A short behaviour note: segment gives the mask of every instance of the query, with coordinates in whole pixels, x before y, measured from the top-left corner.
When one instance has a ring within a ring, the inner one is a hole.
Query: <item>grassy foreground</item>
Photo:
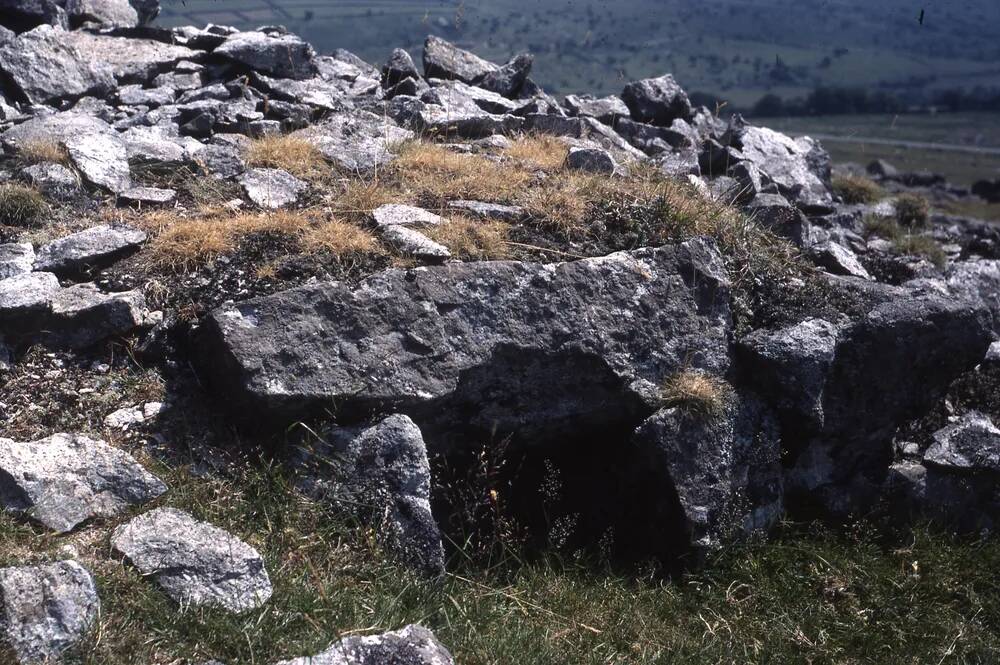
[[[440,583],[421,582],[386,562],[366,533],[343,523],[295,492],[278,472],[258,467],[233,481],[208,480],[159,467],[173,488],[164,501],[235,532],[263,552],[276,590],[272,599],[258,610],[237,617],[200,609],[178,609],[156,586],[116,559],[107,542],[112,523],[103,523],[64,538],[50,537],[5,515],[0,518],[0,566],[49,559],[72,548],[98,579],[103,605],[99,625],[70,662],[91,665],[184,663],[216,658],[226,663],[268,664],[283,658],[319,652],[339,636],[392,629],[416,621],[431,627],[463,665],[567,663],[995,663],[1000,654],[1000,541],[947,537],[921,527],[903,540],[906,546],[887,545],[876,529],[862,526],[837,534],[819,526],[783,525],[770,542],[744,545],[720,553],[701,570],[674,581],[661,579],[649,570],[620,571],[567,552],[522,561],[513,556],[493,565],[472,565],[455,556],[448,577]]]

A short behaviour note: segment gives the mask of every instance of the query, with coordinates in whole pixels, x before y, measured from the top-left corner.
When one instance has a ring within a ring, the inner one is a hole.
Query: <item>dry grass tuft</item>
[[[507,156],[522,163],[526,166],[547,171],[553,171],[562,168],[568,156],[569,148],[564,142],[555,137],[547,135],[529,135],[515,139],[506,151]]]
[[[848,204],[868,204],[878,202],[884,195],[884,191],[878,184],[868,178],[861,176],[846,175],[833,178],[832,185],[835,192]]]
[[[382,180],[369,181],[349,179],[344,181],[342,191],[333,197],[332,207],[336,215],[355,221],[362,221],[370,216],[372,211],[385,204],[406,202],[400,193],[394,190]]]
[[[471,199],[490,202],[507,203],[513,201],[533,181],[533,176],[525,170],[509,164],[501,164],[477,155],[468,155],[456,153],[438,145],[413,141],[403,146],[399,158],[390,166],[403,192],[410,192],[419,200],[429,201],[432,207],[443,207],[444,201],[458,199]]]
[[[303,241],[306,248],[311,251],[321,251],[329,253],[339,258],[343,258],[354,255],[375,254],[382,254],[384,250],[373,235],[368,231],[354,224],[337,219],[331,219],[311,228],[306,231]]]
[[[670,377],[662,387],[661,396],[666,406],[678,408],[689,414],[704,417],[712,417],[720,415],[732,399],[732,389],[729,384],[720,378],[700,371],[685,369]]]
[[[47,162],[52,162],[66,166],[71,164],[68,151],[62,143],[52,140],[33,140],[26,141],[19,146],[17,152],[18,158],[25,163],[32,164]]]
[[[246,149],[244,157],[248,165],[253,167],[282,169],[297,177],[308,179],[317,179],[331,172],[321,152],[305,139],[296,136],[275,134],[263,136],[252,140]]]
[[[510,227],[507,223],[474,220],[464,216],[456,216],[441,224],[422,231],[431,239],[446,246],[454,257],[467,261],[494,260],[509,258],[509,247],[506,243]]]
[[[603,189],[595,176],[585,174],[567,173],[546,180],[536,187],[523,191],[518,201],[538,225],[555,231],[563,236],[573,236],[578,234],[587,218],[592,204],[603,193]]]
[[[139,219],[138,223],[155,235],[146,252],[149,262],[157,267],[178,271],[190,270],[234,249],[242,237],[255,233],[275,233],[300,237],[312,226],[318,224],[321,218],[315,211],[280,211],[265,213],[236,213],[220,208],[207,208],[192,217],[186,217],[171,210],[156,211]]]

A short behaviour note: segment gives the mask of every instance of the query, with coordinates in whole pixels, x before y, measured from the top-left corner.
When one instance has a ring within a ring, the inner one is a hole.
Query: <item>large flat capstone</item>
[[[708,240],[696,239],[678,245],[644,249],[566,263],[479,262],[383,272],[353,288],[341,283],[315,284],[221,308],[207,316],[203,340],[205,373],[240,415],[279,425],[335,404],[338,414],[367,417],[374,409],[412,414],[461,404],[466,424],[524,431],[541,427],[579,426],[627,403],[640,403],[648,413],[655,409],[661,382],[684,365],[724,374],[729,364],[727,335],[731,327],[729,283],[718,249]]]

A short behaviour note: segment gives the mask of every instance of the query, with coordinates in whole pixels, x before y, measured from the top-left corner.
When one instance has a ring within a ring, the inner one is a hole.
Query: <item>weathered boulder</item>
[[[374,210],[372,214],[376,224],[380,227],[396,225],[422,227],[439,225],[445,220],[441,217],[424,209],[413,206],[400,204],[386,204]]]
[[[625,86],[622,95],[622,99],[630,111],[632,118],[640,122],[669,127],[676,118],[687,119],[692,117],[692,108],[686,93],[669,73],[663,76],[632,82]]]
[[[167,205],[173,203],[176,199],[176,191],[168,188],[142,187],[133,187],[120,193],[119,200],[125,203],[145,205]]]
[[[477,87],[468,85],[460,81],[445,81],[438,79],[431,79],[432,88],[421,95],[421,100],[429,104],[436,104],[445,108],[451,113],[458,115],[464,114],[477,115],[480,109],[486,113],[497,114],[511,113],[518,108],[518,104],[496,93]]]
[[[246,171],[247,166],[239,150],[225,145],[208,145],[194,153],[192,158],[196,165],[205,173],[219,179],[227,179],[235,177]]]
[[[620,174],[624,172],[609,152],[600,148],[589,148],[571,147],[567,157],[566,164],[568,168],[597,174],[610,175]]]
[[[0,280],[0,322],[8,342],[25,344],[39,342],[58,348],[84,348],[110,336],[129,332],[145,322],[147,313],[143,296],[138,291],[104,294],[93,284],[79,284],[62,289],[55,275],[47,272],[31,272]]]
[[[242,173],[237,179],[251,201],[260,208],[278,209],[295,203],[309,185],[281,169],[255,168]]]
[[[21,172],[21,176],[41,192],[54,197],[70,197],[79,190],[80,184],[76,175],[71,170],[60,164],[49,162],[44,162],[25,167]]]
[[[704,551],[716,548],[732,539],[766,531],[776,523],[783,513],[781,453],[777,422],[757,399],[749,396],[729,395],[722,398],[725,402],[719,413],[699,414],[677,407],[662,409],[643,422],[633,435],[633,443],[671,488],[663,493],[664,503],[677,499],[683,515],[684,532],[692,549]]]
[[[382,68],[381,77],[383,87],[388,88],[396,85],[406,78],[419,79],[420,75],[412,58],[404,49],[394,49],[389,59]]]
[[[32,144],[45,144],[49,143],[62,144],[74,137],[96,133],[115,134],[113,128],[106,122],[89,114],[68,111],[46,115],[39,115],[8,129],[0,135],[0,140],[7,151],[16,153],[23,148]]]
[[[86,181],[92,185],[104,188],[114,193],[120,193],[133,187],[129,166],[127,149],[124,143],[117,135],[96,132],[67,138],[64,143],[71,160]]]
[[[71,25],[77,26],[85,22],[92,22],[110,27],[134,27],[138,25],[139,21],[138,13],[128,0],[66,0],[66,9]]]
[[[321,433],[320,445],[314,445],[305,462],[310,470],[305,486],[308,491],[319,494],[375,528],[389,552],[404,564],[422,574],[433,577],[443,574],[445,563],[440,531],[432,515],[430,501],[431,473],[424,442],[419,428],[405,415],[392,415],[369,427],[353,428],[332,428]]]
[[[923,455],[923,463],[958,471],[989,471],[1000,475],[1000,431],[986,415],[972,410],[952,424],[934,433],[934,442]]]
[[[468,84],[477,84],[489,74],[497,72],[498,66],[482,59],[470,52],[461,49],[446,41],[435,36],[428,36],[425,41],[423,53],[423,62],[424,74],[427,79],[436,78],[448,80],[458,80]]]
[[[738,133],[740,150],[744,158],[751,162],[774,182],[783,196],[805,208],[827,208],[833,203],[829,185],[829,157],[815,141],[807,137],[794,139],[768,128],[745,126]]]
[[[274,665],[387,665],[391,663],[401,665],[454,665],[454,661],[448,650],[439,643],[431,631],[419,625],[409,625],[399,630],[371,636],[349,636],[333,644],[325,651],[317,655],[282,661]]]
[[[718,251],[711,242],[699,239],[681,244],[559,264],[508,262],[458,263],[412,270],[391,270],[364,280],[356,289],[341,283],[315,284],[221,308],[208,315],[201,347],[216,389],[227,395],[236,414],[281,424],[336,402],[338,414],[369,414],[374,411],[407,413],[425,428],[420,416],[450,418],[468,427],[519,433],[527,437],[573,431],[640,411],[651,412],[659,402],[659,385],[668,375],[686,364],[724,375],[729,363],[727,336],[731,327],[728,279]]]
[[[383,117],[364,111],[333,113],[319,123],[291,134],[306,139],[313,145],[330,161],[342,170],[358,173],[367,173],[395,158],[394,145],[412,137],[413,133],[397,126]]]
[[[254,548],[224,530],[196,520],[187,513],[171,508],[159,508],[143,514],[114,530],[110,541],[114,549],[129,560],[143,575],[152,576],[171,598],[184,605],[203,605],[216,606],[238,613],[259,607],[271,597],[272,587],[261,556]]]
[[[63,4],[54,0],[0,0],[0,25],[16,32],[23,32],[45,24],[68,28],[67,19]]]
[[[477,85],[482,88],[509,98],[514,98],[518,96],[525,84],[531,71],[534,59],[532,55],[526,53],[522,53],[515,56],[509,61],[494,71],[489,72],[478,81]]]
[[[980,471],[961,471],[910,461],[900,461],[891,466],[885,482],[883,498],[893,513],[925,520],[931,518],[949,530],[976,534],[995,533],[1000,527],[1000,489],[997,473]]]
[[[478,218],[510,222],[515,222],[524,217],[525,211],[522,207],[505,205],[486,202],[465,200],[448,201],[448,207],[452,209]]]
[[[275,77],[293,79],[309,79],[319,72],[313,61],[315,53],[310,45],[296,36],[289,34],[275,34],[253,31],[251,32],[240,32],[228,37],[213,53],[248,67],[253,70]]]
[[[809,253],[814,262],[832,274],[850,276],[868,280],[873,279],[853,251],[841,244],[833,241],[827,241],[810,248]]]
[[[804,442],[800,449],[790,451],[795,467],[787,476],[788,490],[807,495],[832,512],[849,513],[871,498],[871,490],[881,484],[892,457],[891,440],[894,429],[928,409],[956,376],[978,364],[990,343],[990,322],[986,309],[977,303],[933,294],[914,294],[908,290],[841,278],[830,278],[832,285],[843,284],[854,290],[847,295],[867,305],[867,312],[835,325],[821,321],[808,321],[785,329],[758,331],[739,341],[748,380],[773,403],[781,418],[786,441]]]
[[[10,646],[21,665],[42,665],[59,661],[64,652],[81,640],[99,615],[100,607],[96,587],[90,573],[75,561],[68,560],[46,565],[0,568],[0,635]]]
[[[380,231],[382,238],[402,255],[433,263],[440,262],[450,258],[450,251],[443,245],[430,239],[424,234],[412,228],[396,224],[381,227]]]
[[[66,43],[67,32],[48,25],[42,25],[11,40],[0,42],[0,74],[13,85],[12,91],[30,104],[38,104],[78,98],[90,94],[104,97],[113,89],[115,84],[111,69],[101,61],[89,61],[74,47]]]
[[[119,513],[129,506],[147,502],[164,493],[167,488],[159,479],[149,473],[128,454],[103,442],[80,435],[57,434],[46,438],[30,442],[18,442],[8,439],[0,439],[0,503],[5,509],[21,513],[57,532],[68,532],[82,522],[95,516],[108,517]]]
[[[588,95],[571,95],[565,96],[564,105],[572,116],[584,115],[593,117],[606,124],[615,126],[615,121],[621,118],[626,118],[630,117],[630,111],[621,98],[614,95],[598,98]]]
[[[135,251],[146,241],[146,234],[138,229],[122,225],[99,225],[61,238],[41,247],[38,251],[35,263],[35,270],[54,273],[58,275],[72,274],[105,267]]]
[[[33,247],[30,243],[9,243],[0,245],[0,281],[13,276],[32,272],[35,255]]]

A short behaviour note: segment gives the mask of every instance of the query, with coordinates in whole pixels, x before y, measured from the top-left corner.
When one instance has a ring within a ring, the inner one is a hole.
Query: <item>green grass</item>
[[[341,635],[382,631],[418,621],[430,627],[463,665],[497,664],[714,663],[990,663],[1000,656],[1000,547],[997,539],[954,538],[925,527],[891,539],[872,527],[859,526],[839,533],[822,527],[784,524],[770,541],[745,544],[717,553],[701,570],[671,581],[655,576],[652,565],[624,571],[571,553],[509,560],[486,570],[456,559],[442,582],[422,581],[385,562],[369,536],[292,491],[286,479],[273,468],[255,466],[230,481],[198,479],[185,472],[157,469],[173,486],[163,503],[177,506],[236,533],[263,552],[276,591],[262,608],[237,617],[213,610],[179,610],[152,583],[115,559],[106,542],[112,523],[96,525],[93,535],[45,536],[7,516],[0,517],[0,559],[5,564],[50,557],[64,544],[72,544],[96,576],[102,599],[100,626],[67,662],[90,665],[158,663],[216,658],[229,663],[270,663],[281,658],[316,653]]]

